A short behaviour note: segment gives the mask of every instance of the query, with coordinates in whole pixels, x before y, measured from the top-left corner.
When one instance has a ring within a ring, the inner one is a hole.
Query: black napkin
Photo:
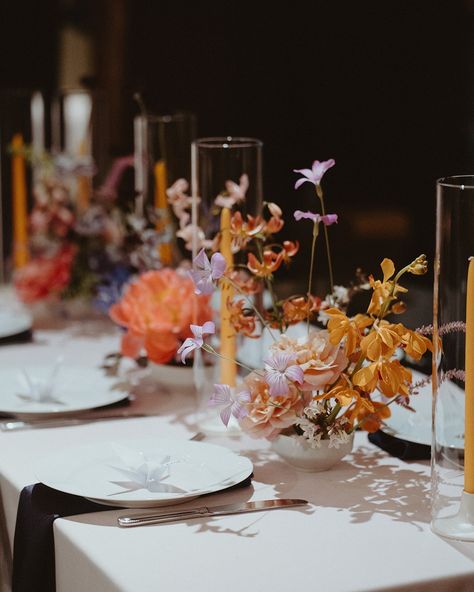
[[[33,334],[31,329],[16,334],[3,337],[0,338],[0,345],[9,345],[25,343],[31,342]]]
[[[405,461],[429,460],[431,457],[431,446],[403,440],[389,434],[381,430],[374,433],[370,433],[368,436],[369,441],[393,456]]]
[[[56,518],[107,510],[115,510],[119,508],[97,504],[82,497],[58,491],[38,482],[23,488],[20,497],[15,528],[13,558],[12,592],[55,592],[55,561],[53,523]],[[232,490],[250,485],[253,474],[246,479],[226,490]]]

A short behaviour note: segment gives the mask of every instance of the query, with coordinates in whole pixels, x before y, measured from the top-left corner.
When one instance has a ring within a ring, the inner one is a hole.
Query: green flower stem
[[[208,344],[204,344],[202,347],[203,350],[221,359],[234,362],[239,366],[249,371],[249,372],[253,372],[257,374],[262,377],[265,375],[260,371],[252,368],[234,359],[224,356],[215,350],[212,346]]]
[[[341,404],[340,403],[336,403],[336,404],[331,412],[326,419],[326,424],[330,425],[331,424],[333,423],[337,416],[341,408]]]
[[[332,260],[331,256],[329,240],[327,227],[328,226],[324,225],[324,230],[326,247],[328,262],[329,277],[330,289],[330,293],[333,294],[334,290],[333,272],[332,265]],[[321,206],[322,216],[326,216],[323,192],[320,184],[316,184],[316,193],[320,200]]]
[[[307,306],[308,304],[307,325],[307,331],[309,335],[310,317],[310,303],[312,282],[314,265],[316,246],[316,241],[318,236],[319,228],[319,223],[315,222],[313,224],[313,237],[312,241],[311,254],[309,274],[307,295],[308,299]]]

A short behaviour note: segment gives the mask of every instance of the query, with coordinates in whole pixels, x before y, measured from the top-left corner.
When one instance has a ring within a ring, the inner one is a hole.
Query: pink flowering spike
[[[287,395],[289,392],[289,382],[297,382],[301,385],[304,381],[302,369],[294,363],[295,358],[294,354],[280,352],[265,360],[266,370],[265,379],[269,386],[270,396],[274,397]],[[299,368],[300,372],[294,368]]]
[[[331,225],[338,222],[338,215],[336,214],[328,214],[321,217],[321,221],[327,226]]]
[[[309,219],[313,221],[314,223],[319,222],[321,221],[321,217],[319,214],[308,211],[304,212],[299,210],[294,211],[294,216],[295,220],[299,221],[303,219]]]
[[[212,255],[210,262],[211,268],[211,276],[213,281],[220,279],[224,274],[226,270],[227,265],[226,261],[224,257],[221,253],[217,252]]]
[[[223,405],[228,404],[231,400],[231,395],[230,386],[223,384],[214,384],[214,389],[212,394],[208,401],[208,405],[211,406]]]

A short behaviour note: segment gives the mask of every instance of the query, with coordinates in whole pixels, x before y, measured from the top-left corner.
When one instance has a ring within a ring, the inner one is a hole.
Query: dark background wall
[[[357,2],[297,2],[278,8],[275,3],[118,0],[44,0],[37,2],[2,3],[0,41],[1,87],[55,87],[59,82],[60,33],[66,26],[81,33],[91,43],[94,65],[84,81],[106,90],[110,104],[112,152],[117,155],[131,150],[131,119],[135,111],[130,95],[140,89],[149,108],[159,111],[182,108],[197,112],[200,135],[250,135],[264,140],[264,183],[266,198],[280,202],[287,213],[310,206],[313,194],[308,184],[295,194],[293,169],[308,166],[315,159],[335,158],[337,163],[324,180],[329,210],[340,214],[340,224],[332,229],[337,281],[347,281],[358,264],[371,271],[385,255],[402,263],[421,252],[434,253],[435,179],[445,175],[473,172],[473,3],[462,0]],[[295,278],[304,273],[306,258],[300,257],[292,273]],[[302,233],[304,227],[289,224],[288,233]]]

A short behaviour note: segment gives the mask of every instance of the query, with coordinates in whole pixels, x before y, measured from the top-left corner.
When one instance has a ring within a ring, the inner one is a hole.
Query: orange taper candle
[[[235,332],[230,321],[230,314],[228,310],[227,303],[228,299],[232,299],[234,294],[232,287],[227,284],[221,288],[221,299],[220,312],[221,322],[220,345],[220,354],[226,358],[220,360],[221,364],[220,379],[221,383],[235,386],[236,382],[236,365],[235,361],[236,353],[236,343]],[[220,225],[220,251],[226,260],[227,268],[230,268],[233,264],[233,255],[231,249],[231,235],[230,231],[231,213],[230,208],[223,208],[221,212]]]
[[[13,136],[11,145],[13,153],[12,156],[12,201],[13,223],[13,262],[16,269],[23,267],[28,261],[28,219],[25,159],[23,153],[24,145],[22,135],[18,133]]]
[[[467,493],[474,494],[474,258],[470,256],[469,261],[467,280],[466,315],[465,361],[465,434],[464,467],[464,489]]]
[[[168,205],[166,192],[167,184],[167,179],[166,166],[164,160],[159,160],[155,165],[154,171],[155,183],[155,187],[154,204],[160,218],[156,225],[156,230],[164,235],[164,241],[160,243],[159,247],[160,259],[163,265],[171,265],[172,261],[172,248],[171,237],[166,236],[170,231],[170,223]]]

